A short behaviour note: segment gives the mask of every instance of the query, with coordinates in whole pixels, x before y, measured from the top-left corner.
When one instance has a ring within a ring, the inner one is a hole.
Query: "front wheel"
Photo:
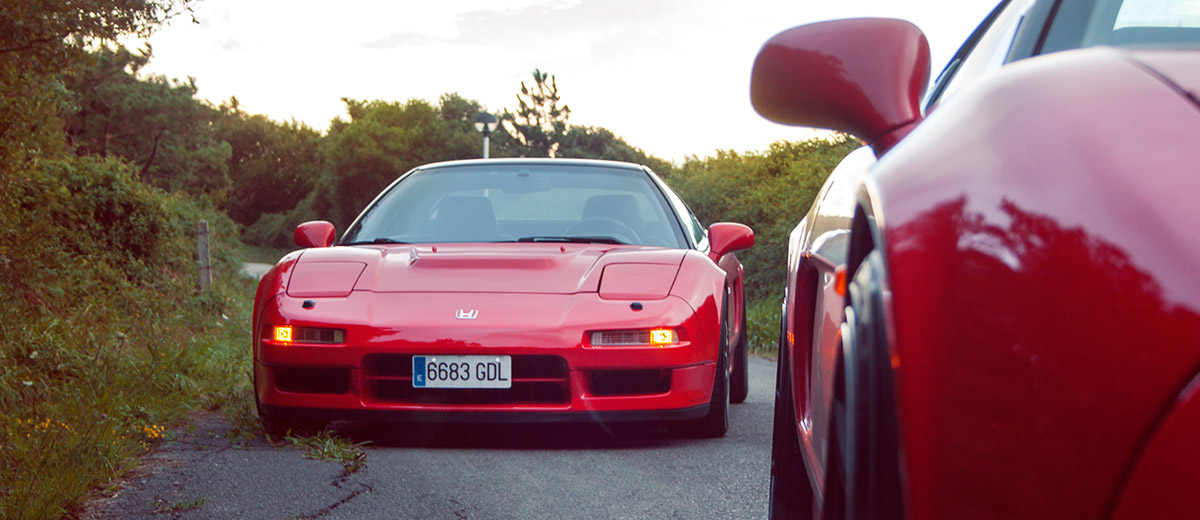
[[[843,519],[903,518],[899,449],[899,433],[890,348],[885,321],[886,272],[881,251],[875,250],[867,255],[858,269],[849,288],[849,299],[841,329],[842,349],[836,381],[830,438],[831,477],[826,484],[837,487],[826,492],[838,498],[826,503],[827,511],[831,501],[844,509]]]

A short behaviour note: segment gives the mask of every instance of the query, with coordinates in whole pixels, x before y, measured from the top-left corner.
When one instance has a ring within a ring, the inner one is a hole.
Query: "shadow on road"
[[[664,426],[651,424],[528,424],[477,424],[337,422],[330,425],[333,431],[354,442],[367,442],[376,447],[399,447],[457,449],[564,450],[653,448],[697,441],[671,435]]]

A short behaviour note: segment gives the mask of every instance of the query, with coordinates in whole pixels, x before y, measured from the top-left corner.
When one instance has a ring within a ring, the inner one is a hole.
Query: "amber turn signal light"
[[[669,345],[675,343],[675,334],[673,330],[668,328],[660,328],[656,329],[651,329],[649,338],[650,344],[660,346]]]
[[[636,330],[610,331],[597,331],[591,333],[591,346],[657,346],[662,347],[678,343],[680,338],[675,330],[671,328],[660,327],[660,328]]]

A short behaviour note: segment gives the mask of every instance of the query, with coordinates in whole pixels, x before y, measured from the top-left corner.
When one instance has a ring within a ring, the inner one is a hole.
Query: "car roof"
[[[447,161],[425,164],[414,169],[422,170],[446,167],[494,165],[501,166],[524,165],[540,165],[587,166],[624,169],[642,171],[646,171],[647,167],[634,163],[594,159],[558,158],[491,158],[487,159],[474,159]]]

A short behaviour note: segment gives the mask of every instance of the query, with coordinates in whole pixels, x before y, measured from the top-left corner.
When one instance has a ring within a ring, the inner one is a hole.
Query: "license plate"
[[[467,356],[441,355],[416,355],[412,359],[413,387],[420,388],[511,388],[511,356],[506,355],[496,356],[473,355]]]

